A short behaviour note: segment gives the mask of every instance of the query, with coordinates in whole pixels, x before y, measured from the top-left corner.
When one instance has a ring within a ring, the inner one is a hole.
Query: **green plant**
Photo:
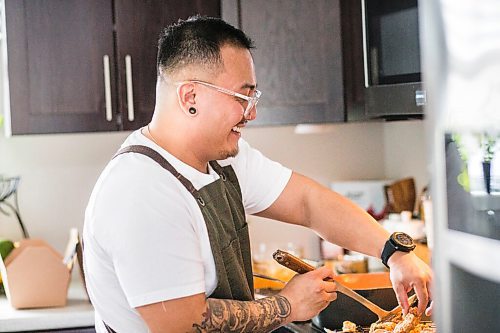
[[[454,141],[460,157],[463,162],[462,169],[460,173],[457,177],[457,182],[466,192],[470,192],[470,183],[468,171],[468,155],[467,151],[464,146],[460,134],[454,133],[452,136],[452,140]]]
[[[490,162],[493,160],[495,151],[495,147],[498,136],[496,138],[495,136],[485,133],[480,136],[480,142],[481,148],[483,152],[483,162]]]

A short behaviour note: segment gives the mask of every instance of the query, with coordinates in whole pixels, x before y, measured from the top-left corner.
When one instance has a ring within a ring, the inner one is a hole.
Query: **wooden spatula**
[[[330,278],[326,278],[325,281],[335,282],[337,286],[337,291],[355,300],[377,315],[379,319],[377,322],[388,321],[399,315],[402,311],[402,309],[399,305],[393,309],[389,311],[384,310],[364,297],[360,295],[353,290]],[[315,269],[314,267],[287,252],[278,249],[273,255],[273,258],[280,264],[300,274],[309,272]],[[412,305],[416,300],[416,295],[412,295],[409,299],[409,304]]]

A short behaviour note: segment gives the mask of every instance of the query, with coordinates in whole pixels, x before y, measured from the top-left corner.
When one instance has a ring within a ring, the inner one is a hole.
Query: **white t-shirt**
[[[173,175],[147,156],[135,153],[127,153],[114,158],[105,168],[95,186],[86,210],[83,234],[85,251],[84,260],[87,287],[96,313],[96,332],[106,332],[102,320],[119,333],[130,332],[148,332],[147,327],[134,307],[202,293],[210,296],[217,284],[215,265],[204,219],[195,199]],[[268,208],[280,195],[290,178],[292,171],[268,159],[241,138],[239,144],[240,151],[237,157],[219,161],[220,166],[231,164],[238,178],[242,193],[244,209],[247,214],[253,214]],[[177,159],[136,130],[127,138],[122,147],[136,144],[148,146],[156,150],[171,163],[178,172],[191,181],[195,188],[199,189],[219,178],[218,174],[210,167],[209,174],[202,173]]]

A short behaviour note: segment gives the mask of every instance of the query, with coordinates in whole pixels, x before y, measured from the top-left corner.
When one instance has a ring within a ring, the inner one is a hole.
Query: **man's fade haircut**
[[[160,78],[165,74],[170,75],[183,68],[190,65],[201,65],[207,70],[211,70],[215,73],[222,69],[223,62],[220,52],[221,46],[228,45],[249,49],[255,48],[253,42],[245,33],[222,20],[218,18],[208,17],[196,15],[188,18],[187,20],[180,20],[176,23],[164,28],[160,35],[158,44],[157,65],[157,73]]]

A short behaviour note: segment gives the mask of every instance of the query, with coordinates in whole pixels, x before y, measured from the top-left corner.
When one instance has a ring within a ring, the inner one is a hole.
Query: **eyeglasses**
[[[244,103],[243,105],[245,108],[243,115],[246,118],[248,118],[252,109],[256,106],[262,93],[255,88],[253,96],[247,96],[225,88],[208,83],[203,81],[193,80],[189,80],[187,81],[177,82],[176,84],[179,86],[186,83],[195,83],[200,84],[218,91],[225,94],[236,97],[242,100],[246,103],[246,107]]]

